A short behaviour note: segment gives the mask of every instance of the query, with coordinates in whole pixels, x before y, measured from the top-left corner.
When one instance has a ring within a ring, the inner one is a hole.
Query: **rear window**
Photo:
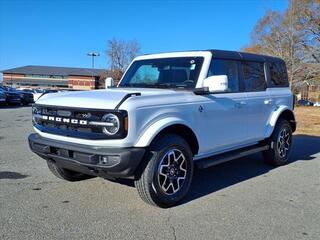
[[[267,85],[266,85],[264,69],[264,63],[260,62],[242,62],[244,86],[244,89],[246,92],[263,91],[265,90]]]
[[[278,87],[287,87],[288,85],[288,81],[287,70],[285,64],[282,62],[271,62],[270,64],[269,62],[270,78],[270,82],[271,86]]]

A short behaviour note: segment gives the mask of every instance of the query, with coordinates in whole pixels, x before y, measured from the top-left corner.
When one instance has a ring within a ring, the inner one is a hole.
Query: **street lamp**
[[[92,57],[92,69],[94,69],[94,57],[100,56],[100,54],[96,52],[91,52],[87,53],[87,55]]]
[[[91,52],[87,53],[87,56],[91,56],[92,58],[92,81],[94,81],[95,83],[94,76],[94,71],[93,73],[94,67],[94,58],[100,56],[100,54],[96,52]]]

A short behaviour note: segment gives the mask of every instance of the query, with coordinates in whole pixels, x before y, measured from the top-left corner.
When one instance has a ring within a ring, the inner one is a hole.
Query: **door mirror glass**
[[[213,75],[215,76],[211,76],[205,79],[204,78],[203,87],[208,87],[209,91],[212,92],[224,92],[228,91],[228,79],[227,75]]]
[[[115,83],[114,85],[114,81],[112,77],[108,77],[107,79],[106,77],[105,83],[105,87],[108,88],[114,87]]]

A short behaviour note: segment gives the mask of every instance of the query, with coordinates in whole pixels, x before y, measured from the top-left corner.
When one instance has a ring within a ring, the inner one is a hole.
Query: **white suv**
[[[104,90],[55,93],[42,96],[33,107],[33,122],[36,133],[29,135],[30,149],[47,161],[49,168],[56,176],[71,181],[81,180],[93,176],[100,176],[106,178],[132,178],[140,196],[145,202],[162,207],[168,207],[174,205],[186,195],[191,183],[194,166],[205,168],[246,155],[261,151],[266,161],[275,165],[281,165],[287,163],[291,152],[292,134],[296,127],[293,109],[293,96],[288,86],[288,79],[284,61],[278,58],[230,51],[209,50],[155,54],[140,56],[133,60],[118,86]]]

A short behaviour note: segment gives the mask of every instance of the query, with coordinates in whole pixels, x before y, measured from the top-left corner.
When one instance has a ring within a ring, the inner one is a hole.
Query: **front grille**
[[[126,112],[122,111],[106,110],[88,109],[77,108],[57,107],[46,106],[34,104],[33,109],[33,123],[35,127],[39,130],[43,132],[71,137],[86,139],[115,139],[124,138],[126,135],[126,130],[121,127],[117,134],[111,136],[104,134],[103,130],[103,126],[99,126],[88,124],[94,122],[102,122],[102,117],[107,113],[111,113],[111,112],[119,117],[121,123],[126,116]]]

